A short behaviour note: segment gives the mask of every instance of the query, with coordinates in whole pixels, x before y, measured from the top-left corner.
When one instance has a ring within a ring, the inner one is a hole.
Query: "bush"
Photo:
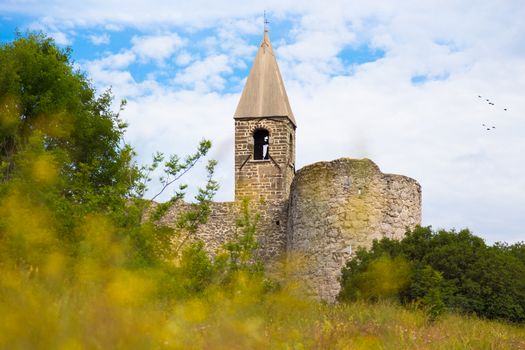
[[[525,322],[525,263],[522,244],[509,245],[499,244],[487,246],[482,239],[465,230],[459,232],[442,230],[435,232],[429,227],[418,227],[406,233],[405,238],[399,241],[386,238],[375,242],[370,250],[358,249],[354,259],[348,261],[342,272],[342,289],[339,295],[339,300],[355,300],[363,297],[367,298],[371,295],[362,281],[368,279],[376,264],[385,259],[398,260],[409,265],[406,285],[400,284],[395,291],[396,299],[405,304],[414,303],[428,310],[433,319],[445,309],[469,314],[471,313],[491,319],[503,319],[516,322]],[[392,280],[392,271],[385,270],[382,281]]]

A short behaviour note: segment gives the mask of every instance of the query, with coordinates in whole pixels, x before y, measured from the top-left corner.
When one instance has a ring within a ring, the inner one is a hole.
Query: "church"
[[[249,200],[251,211],[260,214],[256,232],[259,249],[258,254],[267,263],[292,255],[301,257],[304,262],[299,273],[314,296],[327,301],[334,301],[339,291],[339,279],[342,267],[358,247],[370,247],[374,239],[385,237],[400,239],[407,230],[421,223],[421,188],[417,181],[405,176],[382,173],[376,164],[368,159],[343,158],[331,161],[321,161],[299,169],[295,169],[297,122],[292,110],[267,30],[265,31],[233,117],[235,125],[234,163],[235,167],[235,202],[213,202],[207,223],[199,227],[196,237],[203,241],[207,250],[213,253],[237,234],[236,221],[240,214],[242,200]],[[174,224],[177,213],[185,209],[184,204],[173,207],[161,221],[166,224]]]

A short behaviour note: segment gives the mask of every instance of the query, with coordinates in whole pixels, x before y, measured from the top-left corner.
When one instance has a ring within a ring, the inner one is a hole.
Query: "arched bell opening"
[[[268,130],[264,129],[256,129],[253,135],[254,141],[254,147],[253,160],[265,160],[269,159],[269,151],[270,153],[269,144],[269,134]]]

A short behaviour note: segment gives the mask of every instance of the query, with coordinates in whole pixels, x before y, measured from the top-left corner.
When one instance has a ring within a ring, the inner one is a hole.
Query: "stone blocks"
[[[342,267],[358,247],[370,247],[373,240],[385,237],[401,239],[408,228],[412,228],[421,222],[421,187],[415,180],[404,176],[381,173],[377,165],[368,159],[355,159],[343,158],[329,162],[321,162],[306,166],[298,171],[292,183],[288,216],[287,241],[287,251],[295,256],[300,255],[305,259],[304,268],[301,272],[305,280],[310,284],[312,293],[324,300],[333,301],[340,290],[339,279]]]

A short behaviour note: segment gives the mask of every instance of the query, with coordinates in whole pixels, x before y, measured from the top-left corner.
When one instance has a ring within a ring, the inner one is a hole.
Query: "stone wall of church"
[[[253,222],[257,222],[256,229],[257,240],[260,246],[257,252],[258,257],[262,258],[263,261],[269,261],[282,255],[286,251],[287,201],[278,201],[276,202],[264,202],[251,203],[248,207],[248,212]],[[238,235],[242,234],[241,230],[236,224],[243,214],[242,207],[242,202],[214,202],[210,204],[210,212],[207,223],[200,226],[195,235],[190,240],[201,239],[204,243],[205,248],[212,256],[222,249],[224,244],[232,240]],[[179,214],[191,209],[191,204],[180,202],[170,208],[158,223],[169,226],[175,227]],[[177,244],[177,237],[174,243]]]
[[[370,247],[373,240],[385,237],[401,239],[407,229],[419,224],[421,219],[421,187],[414,179],[399,175],[383,174],[371,160],[342,158],[331,162],[321,162],[306,166],[298,171],[292,183],[289,200],[251,200],[249,207],[251,217],[259,216],[257,224],[257,239],[260,245],[257,255],[267,262],[284,255],[299,258],[302,263],[298,273],[310,288],[311,294],[327,301],[334,301],[340,289],[339,279],[342,267],[358,247]],[[207,251],[213,255],[226,243],[242,232],[236,223],[243,214],[241,201],[211,204],[211,211],[207,223],[200,226],[194,238],[202,240]],[[171,208],[159,222],[175,227],[178,215],[190,208],[190,204],[180,203]]]
[[[399,239],[403,237],[407,228],[412,228],[421,222],[421,187],[415,180],[404,176],[381,173],[377,165],[368,159],[353,159],[343,158],[330,162],[321,162],[306,166],[297,172],[291,188],[287,237],[287,250],[292,256],[301,257],[303,264],[299,273],[310,286],[312,294],[329,301],[334,301],[340,289],[339,279],[342,267],[358,247],[370,247],[373,240],[387,237]]]
[[[262,200],[266,202],[287,200],[290,186],[294,172],[294,126],[286,116],[260,119],[235,119],[235,197],[237,201],[249,197],[253,202]],[[253,153],[254,145],[253,136],[254,132],[259,129],[266,129],[269,133],[269,150],[270,160],[253,160]]]

